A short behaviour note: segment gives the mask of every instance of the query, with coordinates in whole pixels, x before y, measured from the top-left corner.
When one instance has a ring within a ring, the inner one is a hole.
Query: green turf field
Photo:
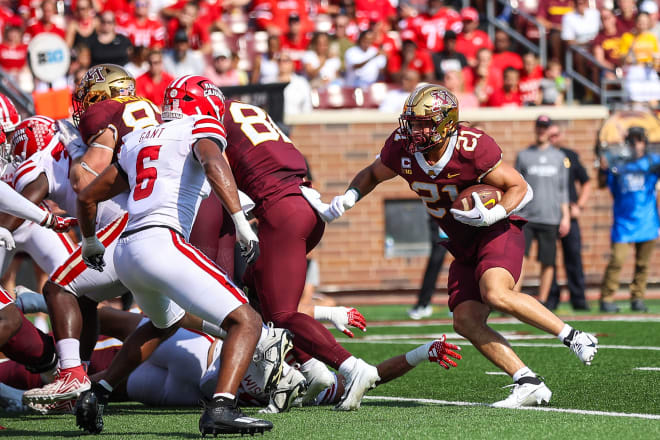
[[[577,327],[598,334],[601,347],[591,367],[585,367],[558,341],[526,325],[510,320],[493,325],[497,330],[505,333],[520,356],[533,370],[544,377],[553,394],[551,406],[540,409],[515,410],[490,408],[486,404],[505,398],[509,391],[500,387],[510,384],[510,377],[502,375],[472,347],[456,336],[450,325],[429,325],[423,321],[392,325],[378,325],[379,320],[399,320],[405,317],[406,306],[361,307],[370,325],[367,333],[357,332],[355,340],[337,336],[356,355],[373,364],[408,350],[446,332],[450,340],[463,346],[463,359],[457,368],[447,371],[436,365],[422,364],[405,376],[370,392],[358,412],[337,414],[330,407],[294,408],[290,413],[267,416],[276,426],[265,438],[300,439],[397,439],[401,438],[498,439],[554,438],[558,439],[615,438],[660,439],[660,318],[626,314],[626,320],[603,320],[594,316],[592,320],[571,322]],[[165,439],[200,438],[197,427],[201,408],[152,408],[137,404],[111,404],[105,419],[105,430],[98,438],[111,439]],[[0,412],[0,436],[15,439],[45,439],[74,437],[79,435],[72,416],[11,415]],[[437,308],[434,318],[447,318],[447,309]],[[660,311],[660,302],[649,302],[655,317]],[[559,309],[559,315],[571,313],[569,307]],[[246,409],[247,414],[256,415],[256,409]]]

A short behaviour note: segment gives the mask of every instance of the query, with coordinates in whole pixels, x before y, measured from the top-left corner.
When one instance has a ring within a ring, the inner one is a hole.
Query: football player
[[[495,403],[495,407],[518,407],[548,403],[552,394],[544,382],[521,361],[504,337],[487,325],[487,319],[492,309],[512,315],[520,320],[556,336],[586,365],[590,365],[597,351],[597,339],[591,334],[576,330],[563,322],[534,298],[512,290],[520,275],[525,244],[522,228],[526,220],[515,214],[532,198],[531,188],[514,168],[502,161],[502,152],[494,140],[483,131],[459,124],[459,105],[456,97],[444,87],[427,84],[417,88],[406,100],[400,119],[400,126],[388,138],[378,158],[369,166],[357,173],[345,194],[335,197],[322,215],[329,221],[338,218],[381,183],[398,175],[404,178],[424,203],[428,212],[450,238],[445,244],[455,258],[450,267],[448,283],[450,309],[453,313],[453,324],[456,331],[468,339],[483,355],[513,378],[514,384],[510,397]],[[479,182],[499,188],[503,194],[501,201],[489,210],[485,207],[476,193],[472,193],[475,207],[468,211],[450,209],[454,200],[461,191]]]
[[[114,254],[114,262],[120,279],[133,293],[136,301],[158,329],[173,332],[185,312],[181,305],[196,315],[219,325],[227,331],[222,350],[222,361],[212,401],[206,405],[199,426],[201,433],[254,433],[272,429],[271,422],[245,417],[237,404],[236,393],[251,360],[260,334],[261,319],[248,303],[245,296],[212,261],[188,243],[187,239],[200,202],[212,189],[230,212],[236,228],[238,241],[248,262],[254,262],[259,254],[258,239],[252,230],[241,208],[235,182],[228,164],[222,154],[227,144],[222,118],[225,110],[224,97],[218,88],[205,78],[185,76],[174,81],[166,90],[163,116],[170,122],[126,135],[116,161],[78,195],[78,212],[83,237],[83,255],[92,268],[102,270],[104,247],[94,236],[97,203],[127,191],[129,220]],[[95,393],[88,393],[77,403],[79,420],[86,419],[86,411],[97,406]],[[111,378],[99,384],[107,389],[112,387]],[[135,350],[126,349],[126,361]],[[145,339],[135,339],[142,346]]]

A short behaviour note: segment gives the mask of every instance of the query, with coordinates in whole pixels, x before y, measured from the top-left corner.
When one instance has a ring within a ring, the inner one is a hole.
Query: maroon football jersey
[[[266,209],[267,205],[276,201],[289,194],[301,194],[299,187],[303,182],[303,178],[307,173],[307,167],[303,156],[263,109],[243,102],[228,100],[224,117],[227,139],[226,153],[238,187],[255,201],[255,216]]]
[[[446,245],[455,258],[463,260],[471,260],[475,254],[475,238],[484,228],[476,228],[457,221],[450,212],[451,205],[461,191],[468,187],[481,182],[482,178],[502,161],[502,151],[493,139],[481,130],[459,126],[457,132],[450,140],[446,152],[435,165],[429,165],[421,153],[411,154],[404,149],[404,139],[399,133],[399,129],[395,130],[387,140],[380,154],[380,160],[407,181],[411,189],[417,193],[426,206],[427,211],[447,234],[450,240]]]
[[[124,96],[98,102],[92,105],[83,113],[78,127],[84,141],[89,145],[108,127],[113,131],[115,139],[115,147],[121,144],[122,137],[134,130],[156,125],[163,123],[158,107],[145,98],[134,96]]]

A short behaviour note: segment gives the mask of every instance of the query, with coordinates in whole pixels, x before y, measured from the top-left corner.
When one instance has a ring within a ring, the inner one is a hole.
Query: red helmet
[[[17,124],[21,121],[21,117],[13,103],[6,95],[0,94],[0,128],[6,132],[10,132],[14,130]]]
[[[53,140],[56,136],[56,124],[54,120],[48,117],[42,116],[35,116],[26,119],[17,125],[11,140],[11,157],[12,161],[21,162],[29,158],[37,152],[46,148]]]
[[[224,96],[218,87],[205,77],[199,76],[183,76],[173,81],[166,89],[164,99],[162,116],[164,120],[182,119],[186,116],[198,114],[203,115],[208,115],[222,121],[225,111]]]

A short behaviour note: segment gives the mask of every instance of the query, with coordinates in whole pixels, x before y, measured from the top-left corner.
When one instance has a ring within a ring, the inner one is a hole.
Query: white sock
[[[111,393],[112,393],[113,389],[113,388],[107,381],[102,379],[97,383],[101,386]]]
[[[209,322],[203,319],[202,324],[202,331],[212,336],[217,338],[224,339],[227,335],[226,331],[221,328],[220,326]]]
[[[557,336],[558,339],[563,343],[565,339],[569,336],[570,332],[574,329],[569,325],[567,324],[566,323],[560,332]]]
[[[48,334],[50,330],[49,326],[48,321],[47,319],[40,315],[35,317],[34,322],[34,326],[41,331],[46,334]]]
[[[406,353],[405,357],[408,364],[414,367],[425,361],[428,361],[428,353],[429,349],[433,343],[433,341],[429,342],[416,348]]]
[[[529,368],[525,366],[520,369],[514,373],[513,377],[513,381],[516,382],[521,378],[524,377],[536,377],[536,375]]]
[[[72,338],[66,338],[56,342],[56,351],[59,358],[60,368],[64,369],[76,367],[81,365],[80,353],[79,350],[80,343],[78,339]]]
[[[231,393],[228,393],[224,392],[222,393],[214,393],[213,398],[213,399],[217,398],[222,397],[226,398],[230,400],[234,400],[235,399],[235,395]]]
[[[341,374],[346,378],[350,378],[351,374],[357,363],[357,358],[353,357],[355,356],[351,356],[348,358],[340,365],[338,370],[340,374]]]

